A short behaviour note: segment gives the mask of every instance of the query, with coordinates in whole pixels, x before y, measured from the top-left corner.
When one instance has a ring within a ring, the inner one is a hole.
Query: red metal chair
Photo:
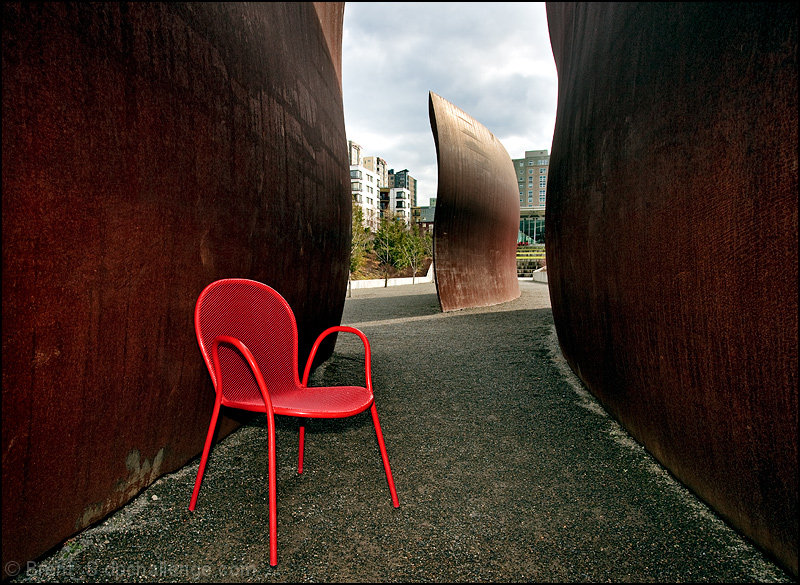
[[[267,285],[249,279],[222,279],[209,284],[202,292],[197,301],[194,314],[196,336],[215,388],[216,399],[189,507],[194,511],[221,406],[266,413],[268,426],[268,460],[270,565],[277,565],[277,533],[275,436],[274,415],[283,415],[306,418],[340,418],[352,416],[370,409],[394,508],[400,506],[392,475],[372,391],[370,345],[364,333],[352,327],[334,326],[323,331],[316,340],[306,363],[302,381],[298,378],[298,335],[295,317],[287,301],[277,292]],[[363,342],[365,353],[365,386],[311,387],[307,385],[313,359],[323,339],[332,332],[347,332],[357,334]],[[304,427],[301,423],[299,438],[298,474],[303,472]]]

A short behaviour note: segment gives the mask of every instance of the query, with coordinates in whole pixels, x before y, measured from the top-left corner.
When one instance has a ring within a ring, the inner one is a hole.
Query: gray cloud
[[[556,108],[557,82],[543,3],[386,3],[359,2],[346,4],[344,20],[343,57],[343,83],[345,118],[348,138],[362,145],[369,154],[384,157],[390,166],[397,169],[407,168],[418,179],[422,203],[437,194],[436,155],[428,115],[428,92],[433,91],[462,109],[484,125],[503,143],[512,158],[522,157],[526,149],[550,148]]]

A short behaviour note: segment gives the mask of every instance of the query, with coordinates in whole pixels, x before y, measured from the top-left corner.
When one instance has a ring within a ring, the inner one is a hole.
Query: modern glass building
[[[518,182],[520,203],[520,229],[518,242],[527,244],[544,243],[544,221],[546,201],[547,180],[550,156],[547,150],[534,150],[525,152],[525,158],[512,159]]]

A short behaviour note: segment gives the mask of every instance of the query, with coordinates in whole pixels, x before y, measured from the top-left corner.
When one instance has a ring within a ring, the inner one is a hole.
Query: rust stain
[[[351,203],[341,87],[341,32],[344,3],[47,3],[3,2],[2,234],[3,272],[3,561],[33,559],[119,506],[158,475],[181,467],[201,450],[213,402],[213,390],[194,336],[192,316],[196,297],[207,284],[222,277],[245,277],[268,283],[287,297],[297,317],[301,355],[323,329],[340,322],[347,286]],[[336,339],[331,336],[318,356],[321,361],[331,354]],[[236,426],[232,419],[224,419],[225,434]]]
[[[558,109],[548,181],[546,226],[548,279],[557,338],[568,362],[593,394],[664,466],[735,526],[798,575],[797,381],[798,348],[797,10],[788,3],[737,4],[547,3],[548,24],[559,78]]]
[[[161,469],[164,458],[164,447],[157,452],[152,461],[142,458],[138,450],[134,449],[126,456],[125,465],[129,474],[117,482],[114,492],[103,502],[87,506],[80,517],[76,520],[74,528],[77,532],[106,517],[110,513],[129,501],[161,475]]]

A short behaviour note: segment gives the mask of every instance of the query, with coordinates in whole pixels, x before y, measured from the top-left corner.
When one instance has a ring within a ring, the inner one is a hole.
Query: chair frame
[[[297,326],[293,311],[284,298],[275,289],[257,281],[245,279],[222,279],[211,283],[202,291],[196,303],[194,317],[196,336],[205,362],[214,383],[216,397],[189,507],[192,512],[196,505],[221,408],[226,407],[266,413],[268,430],[268,469],[270,565],[277,566],[277,512],[275,415],[282,415],[303,418],[343,418],[357,415],[369,407],[393,505],[397,509],[399,502],[390,466],[373,394],[371,370],[371,347],[366,335],[357,328],[339,325],[327,328],[317,337],[306,361],[300,388],[306,390],[314,359],[321,344],[330,334],[340,332],[356,334],[364,345],[365,385],[371,397],[368,403],[353,410],[310,413],[288,407],[274,408],[268,385],[252,352],[241,340],[229,335],[218,335],[213,339],[209,353],[201,334],[201,310],[204,299],[213,288],[228,282],[246,283],[255,287],[260,287],[283,303],[292,322],[295,354],[292,361],[296,372],[298,363],[297,348]],[[263,400],[263,408],[230,400],[223,394],[223,374],[219,351],[220,345],[226,345],[236,349],[251,370]],[[305,437],[305,425],[301,422],[299,429],[298,462],[298,474],[302,474]],[[319,390],[327,387],[315,387]]]

